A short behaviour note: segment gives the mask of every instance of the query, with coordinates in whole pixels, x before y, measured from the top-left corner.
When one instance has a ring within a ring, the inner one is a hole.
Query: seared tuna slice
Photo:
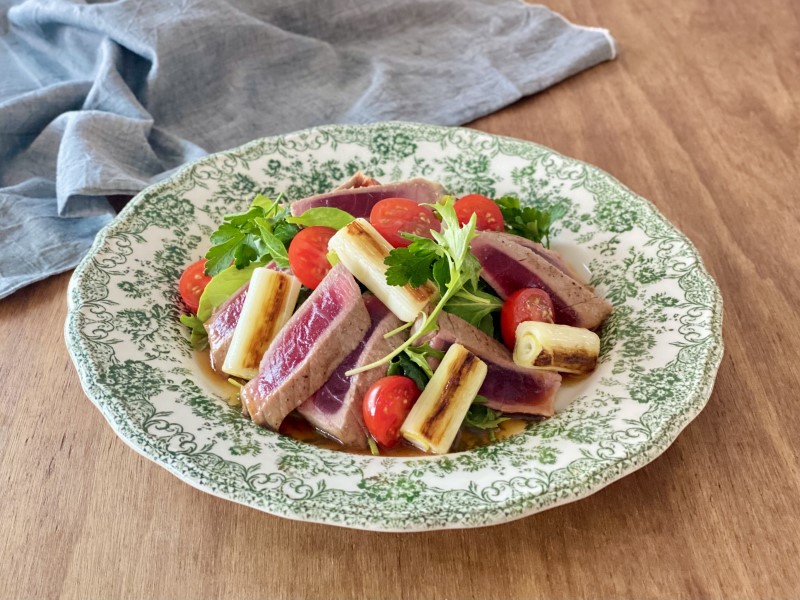
[[[444,193],[442,186],[436,183],[420,178],[382,185],[375,185],[335,190],[331,192],[307,198],[293,202],[290,207],[292,215],[297,216],[312,208],[323,207],[334,207],[347,212],[357,218],[369,218],[372,207],[379,201],[387,198],[398,197],[407,198],[422,203],[435,203]]]
[[[366,175],[360,171],[357,171],[349,180],[337,187],[334,191],[360,188],[364,187],[381,185],[379,181],[371,177]]]
[[[221,305],[214,310],[211,316],[204,324],[208,337],[211,368],[216,372],[221,374],[223,364],[232,340],[235,328],[238,322],[246,296],[249,282],[247,282]]]
[[[546,248],[541,244],[523,237],[514,234],[501,232],[487,232],[487,236],[491,237],[495,237],[519,244],[531,250],[546,260],[554,266],[575,280],[577,276],[573,270],[556,251]]]
[[[554,306],[556,323],[590,329],[598,327],[612,311],[611,304],[598,296],[588,287],[583,285],[565,273],[535,251],[511,240],[504,234],[498,235],[482,231],[471,243],[471,248],[482,267],[481,276],[504,300],[518,289],[530,287],[541,288],[550,295]]]
[[[298,408],[298,412],[314,426],[347,446],[362,448],[367,446],[367,433],[362,416],[362,401],[369,387],[385,374],[385,369],[375,368],[349,377],[345,375],[346,371],[372,362],[390,353],[407,338],[407,332],[401,332],[385,340],[383,335],[402,324],[377,297],[366,293],[363,298],[371,319],[371,325],[358,345],[339,365],[325,384]]]
[[[260,365],[258,376],[242,388],[240,396],[254,422],[276,430],[287,415],[305,401],[325,383],[338,366],[357,346],[370,324],[370,318],[361,296],[360,288],[347,269],[341,264],[333,268],[318,287],[300,307],[281,330],[265,353]]]
[[[500,343],[457,316],[442,312],[438,318],[438,330],[429,336],[427,340],[433,348],[445,351],[454,343],[460,343],[487,364],[487,374],[478,394],[487,398],[487,407],[506,413],[552,416],[554,412],[554,399],[561,383],[561,376],[557,373],[533,370],[516,365],[509,350]]]

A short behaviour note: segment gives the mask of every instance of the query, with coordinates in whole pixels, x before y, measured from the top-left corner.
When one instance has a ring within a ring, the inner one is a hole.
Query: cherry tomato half
[[[476,229],[481,230],[504,231],[504,221],[501,210],[498,205],[486,196],[478,194],[471,194],[463,197],[455,203],[454,208],[460,224],[464,225],[468,222],[474,212],[476,215]]]
[[[421,392],[413,380],[404,376],[395,375],[381,378],[371,386],[364,397],[362,410],[365,423],[372,437],[385,447],[390,448],[396,445],[400,438],[399,430],[419,396]]]
[[[517,326],[521,323],[527,321],[534,321],[554,323],[554,310],[551,298],[548,293],[541,289],[535,288],[524,288],[515,292],[507,298],[502,307],[500,320],[502,336],[506,346],[513,350],[515,343],[515,334]]]
[[[302,284],[311,289],[315,289],[332,267],[327,258],[328,248],[328,242],[337,231],[332,228],[321,226],[312,226],[303,229],[292,239],[288,251],[288,257],[291,269],[294,275],[300,280]]]
[[[409,199],[401,198],[387,198],[376,203],[371,210],[370,222],[381,235],[395,248],[409,246],[411,241],[401,237],[400,232],[405,232],[428,238],[432,238],[430,230],[440,231],[441,225],[429,208]]]
[[[189,308],[191,312],[196,314],[199,306],[199,300],[205,288],[212,278],[205,274],[205,267],[207,260],[204,258],[193,263],[186,268],[179,280],[179,292],[184,302]]]

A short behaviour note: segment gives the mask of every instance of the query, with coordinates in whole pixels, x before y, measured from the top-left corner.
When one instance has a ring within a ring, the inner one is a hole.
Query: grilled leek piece
[[[328,246],[353,275],[387,306],[399,319],[406,322],[413,321],[437,295],[436,287],[430,282],[416,288],[409,285],[401,286],[392,286],[387,284],[385,274],[388,267],[383,262],[393,248],[369,222],[362,218],[358,218],[339,230],[330,240]]]
[[[240,317],[235,329],[222,369],[227,374],[246,379],[252,379],[257,375],[260,362],[268,346],[293,313],[298,297],[301,285],[297,277],[263,267],[254,269]]]
[[[427,452],[443,454],[448,452],[468,411],[486,376],[487,368],[486,364],[460,344],[453,344],[448,350],[435,372],[401,427],[401,435],[413,445]]]
[[[596,366],[600,348],[600,339],[595,333],[587,329],[541,322],[527,321],[519,324],[516,330],[516,341],[513,356],[514,362],[520,366],[538,369],[576,374],[585,374],[591,372]]]

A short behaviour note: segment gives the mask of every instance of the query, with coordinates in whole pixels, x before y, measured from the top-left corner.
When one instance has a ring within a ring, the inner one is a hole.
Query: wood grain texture
[[[514,523],[486,529],[404,535],[367,533],[282,520],[196,491],[125,446],[83,394],[62,340],[68,273],[30,287],[0,302],[0,535],[0,597],[420,598],[628,597],[643,598],[800,597],[800,557],[800,324],[796,310],[800,289],[800,192],[800,4],[795,0],[698,2],[553,0],[548,4],[575,22],[610,28],[619,43],[620,57],[473,124],[477,129],[533,140],[601,167],[653,202],[694,241],[722,289],[725,302],[726,355],[709,405],[660,459],[591,497]]]

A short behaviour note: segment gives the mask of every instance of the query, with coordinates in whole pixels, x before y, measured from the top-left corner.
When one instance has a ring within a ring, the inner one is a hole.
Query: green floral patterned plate
[[[720,293],[691,243],[646,201],[600,170],[537,145],[465,129],[398,123],[364,126],[329,126],[261,140],[196,161],[165,181],[142,191],[97,238],[91,251],[76,270],[70,284],[66,340],[85,390],[116,432],[128,445],[199,489],[282,517],[387,532],[483,526],[508,521],[587,496],[659,456],[704,406],[710,394],[722,353]],[[204,254],[209,235],[226,213],[241,210],[258,191],[271,196],[283,190],[291,200],[326,191],[359,169],[387,182],[418,176],[440,181],[452,193],[515,194],[534,206],[560,205],[568,212],[556,226],[555,239],[567,255],[587,265],[595,288],[616,307],[602,330],[602,359],[597,371],[580,385],[563,389],[557,415],[495,445],[441,457],[409,458],[369,457],[322,449],[264,430],[241,418],[202,371],[177,320],[176,282],[184,266]]]

